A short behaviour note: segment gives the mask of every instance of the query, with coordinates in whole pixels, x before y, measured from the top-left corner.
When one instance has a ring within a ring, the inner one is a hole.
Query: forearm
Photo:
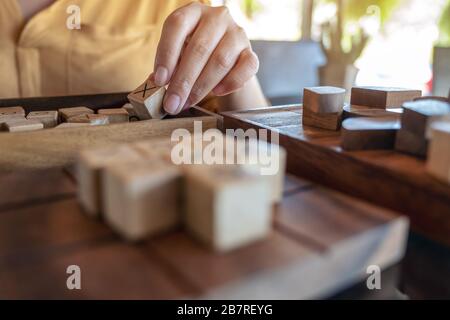
[[[245,84],[243,88],[236,92],[222,97],[217,97],[220,111],[237,110],[245,109],[249,109],[268,106],[269,104],[263,93],[260,85],[258,80],[255,76],[249,81]]]

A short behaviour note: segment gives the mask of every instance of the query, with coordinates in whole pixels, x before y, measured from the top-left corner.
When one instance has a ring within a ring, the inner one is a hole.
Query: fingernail
[[[155,84],[158,86],[165,86],[168,80],[168,72],[167,68],[159,66],[157,69],[155,74],[154,77]]]
[[[178,95],[174,94],[171,94],[167,99],[165,102],[164,107],[166,111],[170,114],[176,114],[179,108],[181,103],[181,99]]]

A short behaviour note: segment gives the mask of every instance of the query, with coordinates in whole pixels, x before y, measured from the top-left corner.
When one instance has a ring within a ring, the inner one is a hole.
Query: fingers
[[[162,87],[168,83],[174,72],[187,38],[196,28],[202,16],[202,6],[197,3],[193,3],[175,11],[169,16],[164,24],[160,41],[158,45],[155,61],[155,72],[154,74],[155,84]]]
[[[213,93],[218,96],[222,96],[227,95],[236,91],[243,87],[247,81],[249,81],[253,76],[257,74],[259,67],[259,61],[256,55],[251,48],[247,48],[241,53],[237,63],[227,76],[221,81],[219,85],[214,88]]]
[[[250,43],[244,31],[239,27],[234,27],[227,32],[213,53],[211,57],[195,83],[192,89],[185,105],[183,108],[189,107],[198,103],[206,97],[225,77],[233,68],[236,64],[242,51],[250,46]]]
[[[165,110],[171,114],[176,114],[180,112],[185,104],[193,87],[212,54],[227,31],[229,23],[225,17],[219,17],[220,14],[215,11],[210,15],[204,15],[186,47],[183,51],[181,58],[174,74],[171,78],[170,82],[164,103]],[[223,12],[224,15],[229,12]]]

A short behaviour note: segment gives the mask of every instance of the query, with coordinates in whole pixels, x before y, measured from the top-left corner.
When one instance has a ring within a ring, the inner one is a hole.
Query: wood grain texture
[[[36,112],[31,112],[27,115],[27,119],[30,120],[36,120],[41,122],[44,126],[44,128],[52,128],[58,125],[58,112],[56,111],[34,111]]]
[[[312,111],[307,109],[303,109],[302,122],[304,126],[309,126],[317,128],[336,131],[340,129],[341,125],[342,116],[342,112],[332,113],[316,113]]]
[[[421,90],[412,90],[399,88],[379,87],[353,87],[351,93],[351,105],[366,106],[376,108],[384,108],[401,107],[405,102],[414,100],[414,99],[422,96]]]
[[[77,152],[84,148],[110,145],[125,142],[131,142],[150,138],[167,137],[171,135],[173,130],[180,128],[184,128],[190,131],[194,129],[194,120],[189,118],[179,118],[181,119],[152,120],[130,123],[78,128],[61,129],[56,131],[50,130],[42,130],[31,135],[24,133],[10,133],[0,134],[0,147],[9,152],[0,154],[0,171],[19,169],[37,169],[66,166],[74,162]],[[204,130],[217,127],[217,120],[212,117],[199,117],[195,119],[202,122]]]
[[[310,87],[304,89],[303,98],[303,102],[304,108],[316,113],[341,113],[345,98],[346,90],[341,88],[333,87],[325,87]]]
[[[347,119],[342,124],[341,147],[345,150],[349,151],[362,150],[394,149],[397,131],[400,129],[400,121],[398,118],[386,117],[361,117],[359,118]]]
[[[150,239],[143,244],[130,246],[120,242],[104,224],[85,217],[74,199],[58,200],[26,207],[13,213],[0,213],[0,298],[94,299],[176,299],[185,297],[196,298],[236,298],[249,299],[286,298],[290,299],[328,297],[365,277],[366,263],[379,264],[382,268],[396,262],[403,251],[406,234],[404,219],[395,217],[385,211],[324,189],[319,189],[290,194],[276,212],[275,229],[268,238],[225,254],[212,253],[181,231]],[[69,291],[66,287],[66,267],[75,264],[82,269],[82,291]],[[319,233],[324,231],[325,239]]]
[[[259,121],[249,120],[248,117],[260,113],[266,114],[284,112],[288,110],[295,113],[302,113],[302,106],[276,107],[246,112],[223,112],[225,127],[230,128],[262,128],[276,131],[280,133],[280,143],[288,152],[288,172],[296,174],[315,182],[340,190],[346,193],[392,209],[404,213],[410,217],[413,229],[435,240],[445,243],[450,245],[450,217],[446,213],[450,211],[450,187],[436,181],[426,173],[424,161],[420,159],[393,151],[371,151],[343,152],[340,146],[340,133],[306,127],[302,128],[299,117],[297,125],[284,127],[280,126],[273,128],[269,125],[272,120],[266,119]]]
[[[350,105],[346,104],[343,109],[343,120],[350,118],[361,117],[383,117],[390,116],[394,117],[396,116],[400,119],[401,115],[403,112],[403,108],[389,108],[385,109],[373,108],[362,106]]]
[[[450,122],[437,122],[431,126],[432,134],[431,132],[432,137],[429,152],[429,157],[427,163],[427,172],[433,176],[446,184],[450,185]]]

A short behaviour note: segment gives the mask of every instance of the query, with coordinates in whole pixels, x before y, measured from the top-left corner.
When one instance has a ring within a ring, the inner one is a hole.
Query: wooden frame
[[[223,113],[225,128],[240,128],[245,129],[252,128],[269,130],[269,138],[272,131],[280,132],[280,144],[288,151],[288,172],[301,176],[310,180],[336,189],[405,214],[410,217],[413,229],[433,239],[450,245],[450,187],[434,179],[426,173],[424,160],[391,150],[375,151],[344,152],[340,146],[340,132],[335,132],[307,127],[303,128],[301,124],[302,107],[298,105],[287,106]]]

